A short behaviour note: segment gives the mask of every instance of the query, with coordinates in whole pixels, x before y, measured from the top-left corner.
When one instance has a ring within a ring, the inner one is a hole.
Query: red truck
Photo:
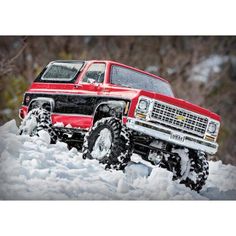
[[[25,94],[19,113],[21,119],[20,134],[38,135],[41,130],[45,130],[49,133],[52,144],[59,140],[69,143],[69,147],[74,146],[82,150],[84,158],[98,159],[101,163],[105,164],[106,168],[124,169],[130,160],[132,153],[137,153],[145,160],[173,172],[173,179],[182,183],[194,190],[199,191],[205,183],[208,175],[208,168],[207,156],[215,154],[218,148],[217,140],[220,124],[220,116],[208,110],[181,99],[175,98],[169,83],[160,77],[138,69],[117,62],[104,60],[82,61],[71,60],[73,61],[60,60],[49,63],[38,76]]]

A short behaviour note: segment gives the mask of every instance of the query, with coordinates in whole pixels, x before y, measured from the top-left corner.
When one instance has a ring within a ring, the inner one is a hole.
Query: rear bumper
[[[218,144],[214,142],[210,142],[200,138],[184,133],[179,132],[158,124],[154,124],[149,122],[144,121],[133,118],[128,118],[126,125],[129,128],[135,131],[140,132],[153,137],[159,139],[178,145],[182,146],[196,150],[200,150],[212,155],[216,153],[218,149]],[[176,136],[182,137],[182,139],[181,140],[177,140],[173,139],[173,135]]]

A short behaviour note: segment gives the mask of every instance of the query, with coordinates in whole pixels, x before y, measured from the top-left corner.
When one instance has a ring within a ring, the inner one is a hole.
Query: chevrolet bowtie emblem
[[[183,116],[181,115],[177,115],[179,116],[176,116],[176,119],[180,121],[185,121],[187,119]]]

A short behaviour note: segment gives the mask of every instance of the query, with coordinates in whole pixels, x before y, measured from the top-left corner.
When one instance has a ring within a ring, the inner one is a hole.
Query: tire
[[[182,148],[176,149],[176,148],[172,150],[172,153],[177,154],[174,156],[165,156],[161,162],[159,164],[160,167],[168,169],[169,171],[173,172],[173,180],[175,180],[179,179],[181,184],[184,184],[191,189],[196,191],[199,192],[205,184],[206,181],[209,174],[209,165],[207,159],[207,155],[203,152],[189,149],[185,148],[186,149]]]
[[[100,163],[105,164],[105,169],[110,169],[123,170],[127,165],[130,160],[132,153],[132,148],[130,136],[131,136],[127,128],[122,126],[121,122],[116,118],[110,117],[108,118],[104,118],[96,122],[95,124],[85,136],[84,138],[84,142],[82,150],[84,159],[97,159]]]
[[[55,143],[57,139],[57,136],[55,132],[53,131],[52,126],[50,112],[42,108],[34,108],[36,109],[32,109],[23,120],[19,128],[19,134],[21,135],[23,134],[31,136],[38,136],[39,132],[39,131],[44,130],[48,132],[50,136],[51,140],[51,143]]]

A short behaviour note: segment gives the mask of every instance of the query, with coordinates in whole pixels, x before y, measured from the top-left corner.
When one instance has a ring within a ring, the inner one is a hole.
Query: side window
[[[103,83],[104,79],[105,69],[105,64],[103,63],[93,63],[88,69],[82,80],[82,82],[87,83]]]

